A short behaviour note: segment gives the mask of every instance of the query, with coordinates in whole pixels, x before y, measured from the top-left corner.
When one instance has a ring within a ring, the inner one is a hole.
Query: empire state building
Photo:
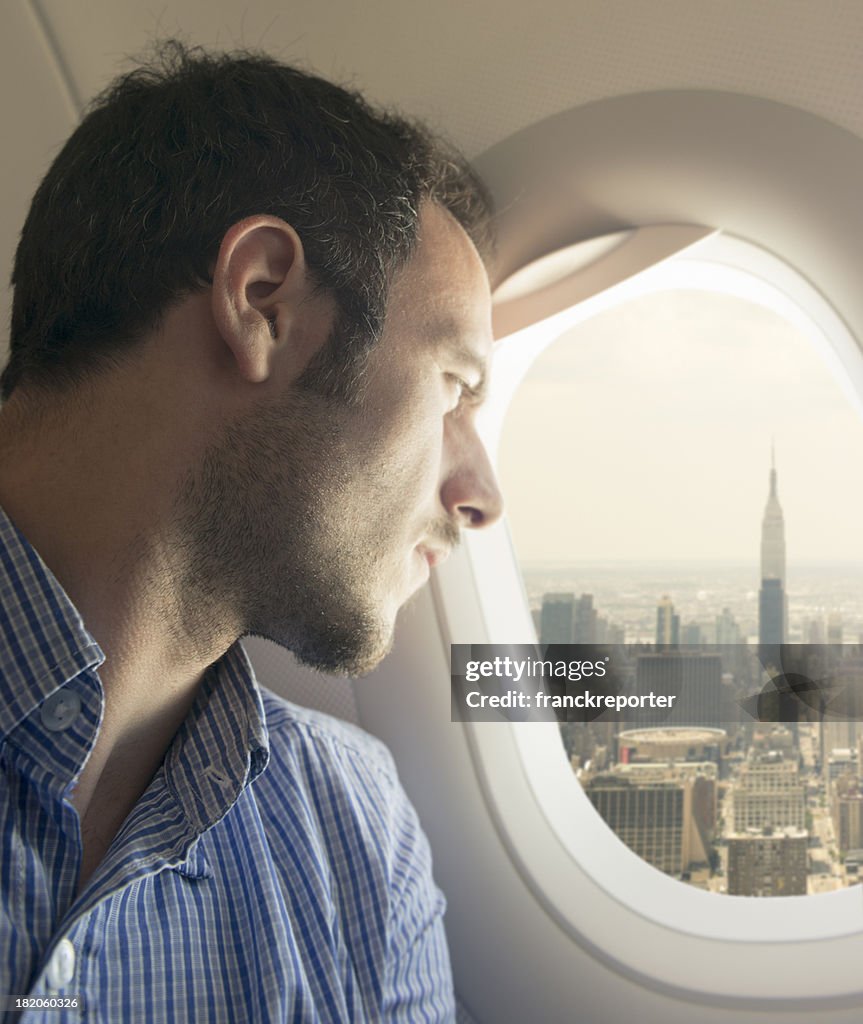
[[[775,459],[772,458],[769,494],[762,522],[761,547],[761,580],[778,579],[784,590],[786,570],[784,519],[777,492],[777,473],[775,467]]]
[[[763,654],[785,642],[785,631],[786,613],[784,592],[786,569],[784,519],[777,492],[777,475],[774,457],[771,462],[769,494],[762,522],[761,545],[761,587],[759,597],[759,641]]]

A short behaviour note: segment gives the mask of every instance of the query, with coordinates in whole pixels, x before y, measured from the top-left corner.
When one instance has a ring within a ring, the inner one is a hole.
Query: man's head
[[[358,95],[260,56],[209,56],[170,45],[157,65],[135,70],[102,95],[58,157],[36,195],[16,254],[11,358],[0,384],[28,407],[83,393],[91,410],[118,380],[124,400],[154,408],[173,425],[171,510],[160,530],[174,545],[169,577],[186,602],[182,625],[206,644],[190,604],[229,616],[241,631],[270,636],[312,664],[335,671],[363,671],[379,660],[389,644],[395,612],[464,525],[480,526],[499,515],[499,494],[473,426],[473,396],[491,344],[488,284],[481,257],[488,249],[489,206],[485,192],[465,163],[415,124],[373,111]]]
[[[389,279],[410,257],[416,241],[419,205],[429,196],[451,211],[486,256],[489,243],[489,200],[482,185],[463,160],[421,126],[371,108],[360,95],[259,54],[209,54],[171,42],[162,46],[156,60],[120,77],[99,97],[58,155],[34,197],[16,254],[9,362],[0,380],[3,401],[20,385],[67,388],[96,368],[114,365],[128,347],[156,326],[171,303],[208,285],[221,241],[229,226],[253,214],[268,213],[284,219],[301,235],[308,269],[337,302],[337,354],[342,366],[380,335]]]
[[[184,591],[192,592],[199,581],[219,580],[227,604],[238,610],[244,630],[266,636],[295,652],[302,661],[327,670],[360,673],[373,667],[389,649],[396,612],[458,539],[460,527],[482,527],[498,518],[501,499],[474,424],[492,341],[487,275],[475,249],[454,219],[434,202],[422,208],[417,250],[390,287],[384,332],[366,359],[361,400],[352,404],[303,386],[304,345],[327,321],[307,306],[306,322],[289,322],[302,284],[291,237],[272,226],[264,248],[254,226],[232,248],[230,234],[221,253],[215,279],[233,278],[216,313],[221,337],[246,364],[245,372],[270,390],[220,431],[185,481],[178,495],[179,537],[186,546]],[[241,324],[255,315],[243,302],[262,279],[271,284],[267,308],[275,313],[277,338],[261,330],[249,340]],[[238,255],[245,241],[258,255]]]

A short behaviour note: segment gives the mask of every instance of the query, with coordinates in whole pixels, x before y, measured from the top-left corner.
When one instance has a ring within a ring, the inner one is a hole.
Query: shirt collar
[[[71,601],[40,557],[4,511],[0,508],[0,659],[0,741],[4,740],[13,729],[60,686],[86,669],[101,666],[105,656],[83,622]]]
[[[166,759],[167,781],[188,820],[198,832],[205,831],[224,816],[242,792],[265,768],[269,758],[268,734],[262,697],[246,652],[238,640],[206,673],[192,707],[177,734]]]

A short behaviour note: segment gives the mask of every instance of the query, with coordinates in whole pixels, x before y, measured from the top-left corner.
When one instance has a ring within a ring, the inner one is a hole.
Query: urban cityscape
[[[800,568],[790,580],[786,570],[785,529],[776,466],[772,460],[761,532],[760,566],[726,566],[717,571],[683,566],[595,567],[523,566],[525,583],[540,644],[627,645],[633,693],[674,676],[682,681],[693,715],[691,723],[643,727],[634,721],[561,722],[561,735],[572,769],[599,814],[624,843],[656,869],[709,892],[762,897],[825,893],[863,880],[863,731],[858,724],[863,706],[855,697],[863,671],[863,570],[837,566]],[[854,682],[840,714],[825,714],[824,704],[775,714],[744,713],[747,696],[771,689],[771,678],[783,679],[782,653],[789,643],[817,651],[833,677]]]

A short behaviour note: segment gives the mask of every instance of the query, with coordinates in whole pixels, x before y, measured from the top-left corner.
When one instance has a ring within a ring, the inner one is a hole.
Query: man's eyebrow
[[[425,331],[426,336],[437,348],[446,349],[448,356],[462,366],[469,367],[476,373],[476,382],[468,382],[467,393],[475,401],[481,401],[485,398],[487,389],[487,363],[461,337],[463,326],[453,318],[432,322]]]
[[[469,404],[479,405],[486,399],[488,383],[486,368],[486,362],[461,341],[455,340],[451,345],[447,346],[449,358],[454,360],[459,366],[469,367],[475,372],[476,377],[473,381],[464,381],[463,394]]]

